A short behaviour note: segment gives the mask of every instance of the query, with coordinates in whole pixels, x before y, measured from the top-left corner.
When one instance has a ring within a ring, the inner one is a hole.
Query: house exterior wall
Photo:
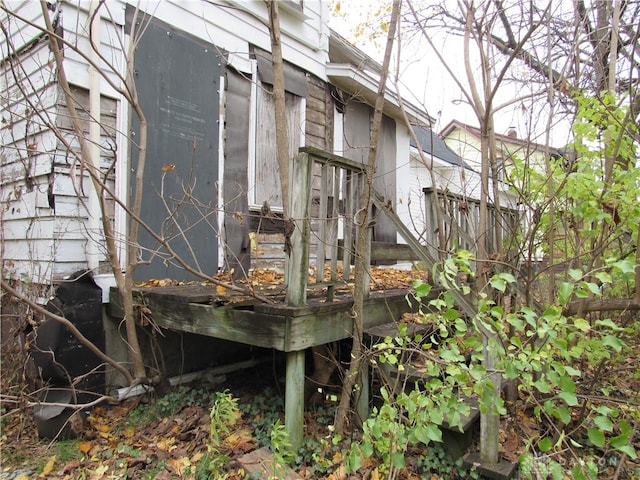
[[[0,130],[3,147],[0,171],[0,200],[2,204],[2,250],[3,268],[6,275],[22,277],[32,282],[51,284],[88,265],[87,254],[89,215],[87,197],[90,188],[87,176],[70,161],[54,131],[61,127],[70,138],[62,94],[56,84],[54,58],[45,39],[36,40],[41,32],[16,18],[2,17],[2,22],[8,26],[11,46],[2,38],[2,53],[17,48],[21,52],[16,58],[24,70],[21,74],[30,80],[30,92],[24,100],[14,84],[9,57],[2,57],[0,91],[7,100]],[[270,39],[265,23],[268,19],[265,4],[257,1],[191,2],[166,0],[139,2],[140,10],[225,52],[229,65],[241,73],[251,74],[253,68],[250,53],[253,46],[270,51]],[[284,60],[306,72],[309,79],[308,113],[305,120],[305,137],[310,145],[327,148],[332,136],[331,129],[322,124],[322,114],[331,114],[332,108],[323,103],[330,99],[325,84],[325,66],[328,54],[328,7],[324,1],[304,1],[303,13],[288,4],[280,9]],[[103,132],[102,167],[115,167],[108,179],[118,195],[125,199],[129,191],[127,169],[129,144],[125,134],[130,130],[128,107],[113,87],[120,87],[116,73],[122,73],[126,66],[124,49],[128,48],[129,37],[125,29],[126,1],[104,3],[102,11],[100,53],[105,57],[100,66],[108,78],[99,82],[103,100],[102,117],[117,135],[109,139],[110,134]],[[59,23],[65,41],[77,46],[88,56],[88,3],[57,2],[51,14]],[[86,95],[90,80],[87,58],[69,48],[65,48],[65,67],[69,82]],[[38,25],[44,25],[40,4],[34,2],[16,4],[16,14]],[[51,123],[23,118],[29,102],[49,115]],[[126,222],[123,210],[110,203],[112,221],[120,233],[125,232]],[[77,147],[77,141],[71,138],[72,146]],[[101,262],[105,258],[99,250]]]
[[[396,178],[397,192],[395,206],[395,210],[399,217],[405,225],[414,230],[414,220],[419,212],[418,199],[422,196],[420,184],[424,181],[416,170],[411,159],[410,150],[410,135],[406,126],[398,123],[396,127],[397,145],[397,158],[402,160],[397,162],[397,166],[395,172]],[[405,243],[401,236],[397,235],[397,243]],[[416,235],[419,239],[419,231],[416,231]],[[420,230],[419,225],[416,229]]]
[[[443,132],[445,141],[450,148],[464,160],[471,168],[465,171],[465,188],[460,192],[450,191],[453,195],[447,200],[452,214],[458,217],[464,225],[468,225],[468,232],[473,233],[477,228],[477,212],[481,191],[481,187],[479,174],[481,164],[480,139],[477,129],[453,121]],[[556,154],[555,149],[546,147],[532,142],[514,137],[513,139],[506,135],[497,135],[496,142],[496,148],[501,169],[499,188],[504,226],[503,231],[505,236],[511,234],[517,225],[525,221],[528,214],[518,202],[518,194],[511,190],[508,182],[512,180],[509,176],[509,170],[513,163],[513,159],[517,158],[527,163],[529,167],[543,172],[546,157],[551,154]],[[493,183],[495,179],[490,178],[488,187],[489,201],[491,206],[493,194]],[[459,211],[460,201],[465,201],[463,216]],[[490,211],[490,221],[495,221],[493,211]],[[464,217],[471,219],[470,223]]]
[[[14,79],[13,65],[4,61],[0,73],[0,97],[3,101],[1,117],[0,136],[2,147],[0,154],[0,200],[2,204],[0,211],[3,269],[5,276],[30,279],[49,279],[52,275],[52,260],[59,245],[53,235],[57,228],[55,215],[48,197],[53,186],[54,176],[51,154],[56,148],[56,138],[44,122],[29,113],[29,102],[40,103],[46,119],[56,121],[58,90],[50,70],[41,67],[49,61],[47,45],[42,42],[33,45],[30,50],[21,55],[23,70],[17,64],[14,71],[20,81]],[[25,83],[26,101],[20,89],[23,78]]]
[[[229,0],[222,2],[193,2],[178,0],[140,1],[140,10],[195,37],[212,44],[229,53],[229,63],[238,69],[246,72],[250,72],[249,51],[249,43],[267,51],[271,50],[269,33],[265,25],[268,25],[268,16],[265,3],[261,1]],[[326,62],[328,45],[328,9],[326,3],[320,0],[304,1],[303,13],[297,14],[293,8],[280,8],[280,18],[284,59],[306,71],[325,79],[324,67]],[[135,7],[138,2],[129,2]]]

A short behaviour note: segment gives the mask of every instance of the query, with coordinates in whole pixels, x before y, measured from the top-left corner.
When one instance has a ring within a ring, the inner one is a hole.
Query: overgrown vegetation
[[[446,288],[436,299],[428,300],[432,286],[421,281],[414,284],[414,296],[425,303],[418,320],[432,327],[428,336],[407,334],[407,326],[400,324],[397,336],[385,338],[374,347],[374,362],[402,371],[419,369],[421,380],[413,387],[392,393],[382,388],[383,403],[364,424],[362,441],[350,449],[347,466],[357,472],[364,458],[375,457],[387,478],[395,478],[415,446],[442,442],[442,425],[457,426],[470,407],[461,400],[474,399],[480,411],[520,418],[527,426],[516,450],[522,477],[563,479],[569,471],[573,478],[634,478],[639,474],[637,429],[639,424],[637,334],[640,325],[635,304],[637,265],[635,239],[640,221],[637,188],[640,171],[636,165],[636,126],[626,121],[630,114],[608,93],[601,98],[577,97],[580,107],[574,127],[576,134],[572,156],[552,159],[550,177],[517,161],[510,175],[528,186],[527,206],[536,214],[518,230],[524,240],[533,238],[534,254],[547,257],[552,265],[536,272],[513,269],[512,265],[498,265],[486,286],[477,286],[477,314],[469,319],[458,310],[452,291],[474,294],[467,280],[474,275],[474,255],[464,251],[454,252],[433,271],[434,282]],[[495,371],[517,388],[506,404],[492,377]],[[493,368],[486,368],[484,351],[491,351],[495,360]],[[555,195],[549,199],[546,188],[552,182]]]

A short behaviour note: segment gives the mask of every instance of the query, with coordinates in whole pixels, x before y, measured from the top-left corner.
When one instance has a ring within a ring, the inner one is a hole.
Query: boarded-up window
[[[257,90],[256,107],[256,150],[254,176],[254,205],[262,205],[265,201],[273,208],[282,208],[282,196],[277,157],[275,114],[275,106],[270,85],[261,84]],[[290,158],[296,154],[301,144],[303,119],[302,110],[302,98],[286,91],[285,96],[289,153]]]
[[[345,108],[344,117],[344,157],[364,163],[367,162],[368,151],[370,146],[371,120],[372,113],[371,109],[368,105],[358,102],[353,101],[348,103]]]
[[[173,257],[174,252],[195,269],[208,274],[218,272],[217,184],[218,180],[220,79],[225,63],[214,46],[199,41],[154,19],[146,26],[135,50],[135,78],[140,104],[148,121],[146,163],[144,169],[144,192],[141,211],[142,220],[171,246],[171,252],[144,229],[140,231],[139,240],[142,259],[146,262],[136,270],[136,279],[167,278],[190,280],[193,276],[184,270]],[[138,167],[138,151],[134,148],[132,152],[132,179]],[[134,136],[139,139],[139,125],[134,116]]]
[[[255,58],[257,71],[253,78],[257,85],[255,97],[255,113],[256,117],[255,132],[255,158],[253,163],[250,167],[250,203],[255,207],[267,202],[271,208],[282,211],[282,198],[277,155],[275,116],[275,106],[272,93],[274,76],[271,53],[252,46],[251,51]],[[307,77],[305,73],[292,65],[285,62],[283,66],[288,139],[289,145],[289,158],[293,157],[304,142],[305,98],[309,95]]]

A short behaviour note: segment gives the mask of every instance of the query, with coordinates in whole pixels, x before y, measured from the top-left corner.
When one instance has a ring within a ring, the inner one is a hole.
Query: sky
[[[475,126],[479,123],[475,114],[466,101],[460,89],[424,40],[407,41],[401,47],[401,65],[399,78],[404,98],[427,111],[435,119],[434,130],[439,132],[454,119]],[[548,129],[547,120],[548,116],[543,112],[532,109],[528,101],[516,101],[522,95],[530,94],[526,83],[517,90],[512,86],[506,86],[501,89],[495,104],[510,104],[507,108],[502,109],[493,116],[497,133],[505,134],[513,127],[520,138],[527,136],[527,132],[532,132],[531,136],[534,141],[544,144],[546,131],[550,131],[550,141],[552,146],[560,147],[567,143],[569,135],[569,128],[563,124]],[[348,12],[348,15],[332,16],[330,26],[379,63],[383,63],[383,43],[386,39],[386,35],[377,44],[368,40],[365,34],[354,35],[354,30],[374,10],[380,5],[379,0],[341,0],[341,12]],[[436,40],[439,50],[460,82],[467,82],[463,62],[463,48],[461,38],[451,35],[440,35]],[[521,73],[524,77],[528,73],[523,69]]]

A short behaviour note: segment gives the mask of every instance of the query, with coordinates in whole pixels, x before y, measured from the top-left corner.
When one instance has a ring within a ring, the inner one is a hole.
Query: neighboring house
[[[409,197],[411,222],[419,233],[423,243],[430,248],[434,257],[438,252],[446,252],[458,248],[474,251],[478,225],[481,193],[481,182],[478,156],[469,155],[467,149],[461,148],[455,150],[439,135],[425,127],[414,127],[416,141],[411,141],[411,189],[412,197]],[[498,180],[497,185],[500,196],[503,230],[505,236],[512,232],[519,218],[517,197],[504,182]],[[489,179],[490,226],[495,220],[493,204],[493,179]],[[438,218],[441,218],[443,231],[441,233]]]
[[[539,144],[527,139],[518,138],[517,131],[513,127],[505,134],[495,134],[496,141],[497,165],[499,180],[505,180],[505,173],[512,164],[513,160],[517,158],[525,162],[528,167],[540,171],[544,171],[546,160],[549,156],[561,155],[558,149]],[[481,137],[480,129],[454,120],[443,129],[440,134],[448,146],[473,169],[479,172],[481,163],[481,155],[480,151]]]
[[[80,50],[80,54],[62,42],[66,72],[83,119],[100,117],[99,150],[100,166],[117,198],[127,202],[132,198],[133,179],[137,170],[139,126],[125,99],[114,89],[121,85],[116,74],[127,71],[126,49],[136,40],[132,69],[141,106],[149,123],[142,219],[154,230],[171,239],[172,247],[198,269],[211,275],[226,268],[241,276],[261,261],[268,265],[283,260],[280,185],[276,164],[273,101],[269,93],[273,79],[267,11],[263,2],[163,2],[110,2],[102,5],[94,35],[99,35],[101,60],[97,59],[108,81],[95,75],[89,67],[89,3],[49,2],[49,13],[58,34]],[[85,168],[70,156],[69,148],[77,148],[48,39],[38,27],[44,25],[40,4],[26,2],[9,6],[1,15],[3,26],[0,91],[4,103],[0,131],[3,146],[0,182],[3,275],[47,286],[55,283],[76,271],[87,268],[108,275],[109,269],[101,237],[100,216]],[[311,146],[355,160],[366,162],[380,66],[327,28],[329,11],[326,1],[280,1],[280,8],[290,155],[302,146]],[[409,164],[409,135],[396,95],[388,93],[384,108],[375,185],[389,200],[399,199],[405,179],[399,166]],[[146,262],[137,269],[137,279],[168,278],[187,280],[194,278],[173,262],[144,229],[140,236],[140,257]],[[128,218],[123,207],[111,200],[108,214],[124,253]],[[397,235],[391,223],[380,217],[373,230],[374,240],[396,243]],[[407,113],[412,122],[430,124],[431,118],[408,104]],[[143,32],[139,38],[132,38],[132,31]]]
[[[496,167],[498,178],[493,178],[490,173],[489,184],[489,197],[493,197],[493,182],[497,180],[503,219],[502,224],[503,238],[509,238],[509,234],[518,224],[529,222],[532,212],[524,210],[524,205],[518,205],[519,199],[519,192],[523,194],[523,186],[518,184],[511,171],[515,160],[521,161],[526,168],[541,173],[545,171],[545,166],[549,157],[563,156],[563,152],[555,148],[535,143],[527,139],[519,139],[515,129],[510,129],[506,135],[496,134]],[[463,159],[474,179],[469,187],[471,191],[476,192],[472,196],[474,203],[479,200],[481,156],[480,148],[481,142],[481,134],[480,129],[454,120],[447,125],[440,134],[450,149],[458,156]],[[493,225],[496,221],[493,209],[490,213],[489,224]],[[473,229],[463,223],[462,228],[470,233]],[[495,251],[495,246],[490,243],[489,251]],[[464,204],[464,211],[471,206]]]
[[[408,181],[404,183],[405,188],[401,194],[402,204],[397,207],[405,223],[415,231],[418,239],[429,248],[433,256],[437,258],[438,244],[438,227],[435,207],[436,191],[440,193],[440,202],[443,213],[448,205],[444,197],[473,200],[479,199],[479,178],[445,143],[437,134],[427,127],[413,126],[415,138],[411,139],[410,145],[411,149],[410,160],[406,168]],[[457,236],[454,240],[449,233],[450,248],[457,246],[471,248],[465,241],[460,246]],[[452,218],[460,220],[454,213],[447,209]]]

